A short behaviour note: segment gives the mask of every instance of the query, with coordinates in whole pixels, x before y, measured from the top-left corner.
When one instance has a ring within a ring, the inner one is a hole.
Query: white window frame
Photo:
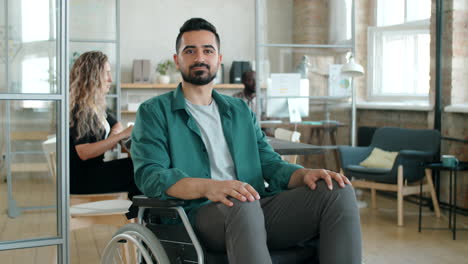
[[[368,71],[367,86],[367,101],[428,101],[429,95],[429,91],[424,95],[419,95],[411,93],[398,93],[386,94],[381,92],[382,86],[382,80],[381,76],[382,72],[382,60],[383,36],[394,35],[403,35],[430,34],[430,18],[428,19],[407,22],[407,0],[406,0],[404,6],[405,6],[404,17],[404,22],[401,24],[385,26],[368,27],[368,52],[367,60],[369,72]],[[376,25],[382,11],[379,8],[379,1],[376,1],[376,6],[374,14]]]
[[[370,27],[368,30],[368,66],[370,70],[368,77],[368,93],[367,95],[369,100],[390,101],[395,101],[395,99],[404,97],[407,100],[427,100],[429,95],[429,89],[427,95],[416,95],[407,93],[393,94],[386,94],[381,92],[382,82],[381,74],[382,72],[382,45],[383,45],[381,36],[393,34],[402,35],[430,34],[429,24],[429,20],[423,20],[419,21],[392,26],[382,27]]]

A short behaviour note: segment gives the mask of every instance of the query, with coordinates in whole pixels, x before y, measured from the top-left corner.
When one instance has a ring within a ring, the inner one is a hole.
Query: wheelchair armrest
[[[158,198],[153,198],[142,195],[137,195],[132,198],[132,201],[134,205],[141,207],[149,207],[147,208],[156,207],[168,207],[166,208],[172,207],[183,206],[187,203],[186,202],[182,200],[162,200]]]

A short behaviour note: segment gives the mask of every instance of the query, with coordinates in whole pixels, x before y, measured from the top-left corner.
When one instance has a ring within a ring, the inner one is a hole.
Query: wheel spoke
[[[118,263],[129,264],[154,264],[169,264],[169,259],[168,259],[164,249],[155,235],[148,229],[143,226],[135,224],[128,224],[118,230],[104,251],[102,264]]]
[[[116,257],[117,259],[117,255],[115,254],[112,255],[114,256],[113,259],[114,264],[118,263],[117,262]],[[114,249],[114,253],[116,250],[118,249]]]
[[[120,263],[125,263],[122,256],[121,251],[121,247],[120,246],[116,249],[117,251],[117,253],[120,260]]]

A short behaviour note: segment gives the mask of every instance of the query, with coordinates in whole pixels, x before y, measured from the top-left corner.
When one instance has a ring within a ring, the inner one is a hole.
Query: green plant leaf
[[[163,75],[167,75],[170,71],[172,71],[176,69],[175,64],[173,61],[168,59],[169,60],[165,60],[157,64],[156,70],[159,74]]]

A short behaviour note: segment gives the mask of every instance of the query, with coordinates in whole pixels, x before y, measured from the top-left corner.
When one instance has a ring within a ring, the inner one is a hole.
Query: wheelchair
[[[140,195],[133,197],[133,205],[138,206],[138,224],[128,224],[118,230],[106,247],[103,253],[102,264],[117,263],[131,264],[136,263],[180,264],[187,263],[228,264],[226,252],[214,252],[202,246],[195,233],[183,208],[185,202],[181,200],[161,200]],[[318,263],[318,237],[302,245],[287,249],[270,251],[273,264],[285,264]],[[172,222],[180,224],[166,224],[168,218]]]

